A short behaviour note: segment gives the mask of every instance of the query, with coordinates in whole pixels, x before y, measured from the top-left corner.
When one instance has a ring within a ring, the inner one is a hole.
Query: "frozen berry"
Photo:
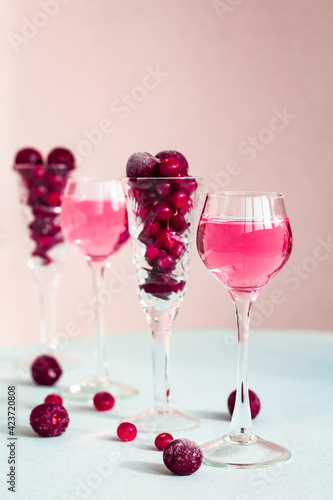
[[[203,457],[202,451],[196,443],[187,439],[176,439],[168,444],[164,450],[163,455],[163,461],[167,468],[172,472],[178,475],[191,475],[199,469],[202,463]]]
[[[161,163],[159,166],[159,172],[161,176],[166,177],[176,177],[180,172],[180,162],[175,158],[165,158]]]
[[[43,162],[42,156],[39,151],[33,148],[24,148],[19,151],[16,155],[15,162],[17,164],[32,164],[36,165],[38,164],[42,164]]]
[[[44,403],[34,408],[30,415],[30,423],[33,429],[39,436],[46,437],[59,436],[65,432],[69,423],[69,417],[67,411],[61,404],[53,403]]]
[[[157,182],[156,183],[156,191],[161,197],[165,198],[169,196],[171,191],[171,182],[167,180],[162,180]]]
[[[33,363],[31,368],[32,376],[35,382],[40,385],[45,385],[49,386],[54,384],[58,380],[62,373],[62,370],[56,359],[54,357],[47,355],[41,355],[36,358]]]
[[[254,418],[257,416],[260,410],[260,401],[257,395],[253,391],[249,390],[249,397],[250,405],[251,417]],[[229,395],[228,402],[228,406],[230,414],[232,415],[234,409],[236,397],[236,390]]]
[[[131,155],[127,162],[126,171],[126,175],[129,177],[153,177],[157,175],[158,171],[158,167],[161,161],[150,154],[146,152],[142,152],[137,152]]]
[[[72,152],[65,148],[60,147],[56,147],[58,148],[53,149],[48,155],[47,161],[48,165],[56,165],[58,164],[65,165],[69,171],[75,168],[75,160],[73,155]]]
[[[107,411],[112,409],[115,403],[115,399],[114,398],[110,393],[106,392],[98,392],[100,393],[96,393],[93,399],[94,407],[95,405],[96,410],[101,411]]]
[[[56,394],[51,394],[45,397],[45,403],[56,403],[62,405],[63,401],[60,395]]]
[[[118,426],[117,430],[117,434],[120,440],[124,441],[125,442],[134,440],[137,434],[137,429],[135,425],[131,423],[127,422],[123,422]]]
[[[171,150],[165,150],[160,152],[155,156],[162,162],[164,159],[173,158],[179,161],[179,169],[180,171],[183,176],[187,176],[188,172],[188,163],[184,155],[181,153],[177,151]]]
[[[158,450],[163,451],[170,442],[173,441],[173,437],[171,434],[167,433],[160,433],[155,439],[155,445]]]

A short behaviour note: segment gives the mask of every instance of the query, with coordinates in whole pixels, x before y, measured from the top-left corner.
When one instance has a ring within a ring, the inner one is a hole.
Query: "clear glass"
[[[110,266],[110,262],[115,253],[119,251],[129,238],[124,191],[120,182],[116,180],[105,181],[96,179],[83,178],[70,180],[67,185],[64,195],[60,220],[61,225],[64,236],[85,259],[91,269],[94,289],[95,323],[95,351],[94,355],[96,368],[95,375],[88,379],[74,384],[65,390],[64,395],[74,399],[91,400],[98,391],[108,391],[117,399],[133,396],[137,393],[136,389],[127,385],[115,381],[110,378],[105,339],[103,303],[100,299],[106,287],[105,280],[106,269]]]
[[[170,368],[170,351],[171,333],[175,318],[182,303],[186,288],[191,250],[195,211],[198,193],[198,184],[201,179],[197,177],[171,178],[126,178],[122,180],[126,191],[129,228],[133,250],[133,261],[136,268],[137,288],[140,302],[152,332],[153,377],[154,381],[154,399],[153,406],[130,419],[140,431],[156,433],[186,430],[200,426],[200,421],[177,410],[169,404],[170,392],[169,372]]]
[[[238,366],[236,399],[229,434],[202,445],[205,463],[211,466],[233,468],[250,468],[265,467],[284,462],[290,458],[290,452],[281,446],[265,440],[255,435],[252,430],[247,378],[248,335],[251,306],[261,289],[278,273],[288,260],[292,247],[292,235],[289,220],[285,211],[283,195],[278,193],[244,192],[223,192],[207,194],[197,232],[197,246],[200,257],[211,273],[228,289],[235,306],[238,331]]]
[[[78,365],[78,360],[67,356],[64,352],[60,351],[57,335],[57,294],[63,266],[66,256],[64,241],[60,226],[59,218],[63,193],[70,171],[65,165],[48,165],[14,164],[14,170],[18,173],[19,185],[19,199],[22,211],[25,238],[28,244],[29,254],[27,264],[32,273],[39,290],[40,318],[40,346],[33,355],[18,361],[18,365],[22,367],[29,367],[37,354],[45,353],[55,356],[63,367],[67,368]]]

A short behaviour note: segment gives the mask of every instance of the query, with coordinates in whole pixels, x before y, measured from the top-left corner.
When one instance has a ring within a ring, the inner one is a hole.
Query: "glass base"
[[[238,438],[226,435],[213,441],[200,445],[204,455],[204,464],[212,466],[226,468],[256,468],[267,467],[287,461],[291,456],[290,451],[278,445],[263,439],[255,435],[247,436],[241,443]]]
[[[155,407],[150,408],[133,417],[129,418],[130,422],[135,424],[139,432],[153,433],[158,434],[164,432],[180,432],[196,428],[201,425],[201,421],[198,419],[184,414],[174,408],[168,406],[163,408]]]
[[[70,357],[63,353],[57,352],[45,352],[37,353],[28,357],[20,359],[15,363],[19,368],[26,369],[30,369],[32,364],[37,357],[41,355],[46,354],[55,358],[56,358],[60,365],[64,369],[70,369],[75,368],[81,365],[81,363],[78,359]]]
[[[105,376],[97,377],[74,384],[61,391],[61,394],[66,398],[78,400],[92,400],[96,393],[104,391],[112,394],[116,400],[122,399],[134,396],[138,393],[137,389],[132,387],[115,381]]]

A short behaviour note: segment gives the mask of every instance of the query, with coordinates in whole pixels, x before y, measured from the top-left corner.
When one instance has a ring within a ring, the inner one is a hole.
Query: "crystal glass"
[[[236,399],[229,434],[202,445],[205,463],[213,466],[235,468],[253,468],[270,466],[290,459],[290,452],[285,448],[256,436],[252,431],[247,379],[247,359],[249,323],[251,306],[260,291],[282,268],[289,258],[292,247],[292,235],[289,220],[286,214],[283,195],[276,193],[246,192],[223,192],[207,194],[197,232],[197,246],[200,257],[213,276],[227,288],[235,305],[238,329],[238,369]]]
[[[169,377],[171,332],[175,318],[183,300],[188,274],[192,239],[195,208],[199,178],[192,177],[174,178],[153,178],[123,178],[127,199],[127,208],[133,253],[133,261],[136,269],[137,289],[141,305],[151,329],[153,342],[153,359],[154,399],[153,406],[130,419],[140,431],[154,433],[186,430],[201,425],[199,420],[182,413],[169,405],[170,390]]]
[[[70,243],[86,260],[91,270],[94,288],[95,324],[95,357],[96,371],[94,376],[88,379],[72,385],[65,391],[64,395],[76,399],[92,399],[95,394],[100,391],[108,391],[117,399],[132,396],[137,392],[134,388],[110,379],[105,340],[103,303],[101,296],[106,288],[105,277],[105,271],[110,265],[111,259],[123,246],[129,238],[127,217],[124,191],[120,181],[114,180],[107,181],[96,179],[84,178],[70,180],[67,185],[64,196],[60,221],[63,234]]]
[[[68,367],[77,365],[78,361],[67,356],[59,350],[59,346],[57,338],[57,295],[62,269],[66,256],[64,241],[60,226],[59,217],[61,210],[61,202],[64,188],[71,170],[65,165],[54,164],[50,165],[42,164],[33,165],[29,164],[14,164],[14,170],[19,174],[19,198],[22,211],[25,237],[27,241],[29,250],[29,257],[27,263],[39,288],[40,314],[40,333],[41,345],[39,351],[55,356],[63,366]],[[19,366],[25,367],[30,365],[36,355],[18,361]]]

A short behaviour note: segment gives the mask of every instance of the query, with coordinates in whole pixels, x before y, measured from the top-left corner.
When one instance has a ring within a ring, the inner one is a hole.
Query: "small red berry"
[[[35,382],[40,385],[45,385],[49,386],[54,384],[58,380],[62,373],[62,369],[57,361],[54,357],[47,355],[41,355],[36,358],[33,363],[31,367],[32,376]]]
[[[168,433],[160,433],[155,439],[155,445],[158,450],[163,451],[170,442],[174,439],[172,435]]]
[[[115,403],[115,399],[110,393],[106,392],[98,392],[100,393],[96,393],[93,399],[93,402],[95,407],[97,411],[108,411],[112,409]]]
[[[117,434],[120,440],[126,442],[134,440],[137,434],[137,429],[135,425],[131,423],[127,422],[123,422],[118,426],[117,430]]]
[[[164,450],[163,455],[163,461],[167,468],[172,472],[178,475],[191,475],[199,469],[202,463],[203,455],[201,448],[194,442],[187,439],[176,439],[168,444]]]
[[[30,415],[30,423],[33,429],[39,436],[46,437],[58,436],[65,432],[69,423],[69,417],[67,411],[62,405],[55,403],[45,403],[40,405],[39,405],[33,409]]]
[[[249,390],[249,397],[251,416],[253,420],[258,414],[260,410],[260,401],[258,397],[255,392]],[[233,391],[229,396],[228,401],[228,405],[229,411],[232,416],[233,413],[235,404],[236,396],[236,391]]]
[[[62,405],[63,401],[60,395],[56,394],[51,394],[45,397],[45,403],[56,403]]]

